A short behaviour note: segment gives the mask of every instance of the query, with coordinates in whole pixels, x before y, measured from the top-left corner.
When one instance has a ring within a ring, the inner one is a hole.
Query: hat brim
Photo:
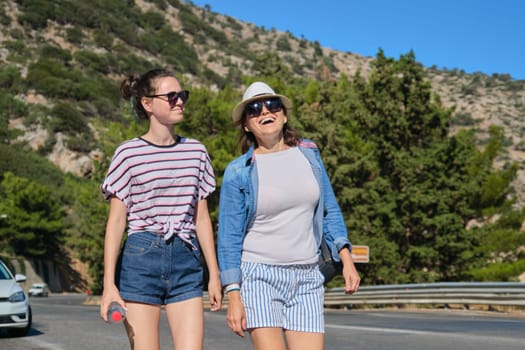
[[[262,94],[250,98],[243,101],[237,104],[232,113],[232,119],[234,124],[238,124],[241,120],[244,109],[247,104],[257,100],[268,98],[279,97],[287,111],[288,111],[292,108],[292,104],[290,100],[286,96],[278,94]]]

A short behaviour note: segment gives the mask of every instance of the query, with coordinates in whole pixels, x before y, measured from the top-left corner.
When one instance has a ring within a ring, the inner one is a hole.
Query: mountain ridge
[[[334,80],[343,75],[351,77],[355,74],[366,76],[370,71],[373,58],[323,47],[318,43],[295,37],[289,32],[284,32],[273,28],[269,30],[214,12],[210,9],[178,1],[152,1],[138,0],[133,2],[141,13],[132,8],[121,15],[130,17],[128,22],[106,19],[97,19],[100,23],[93,25],[86,18],[84,26],[76,24],[84,19],[63,18],[57,11],[62,2],[58,1],[55,7],[47,8],[48,17],[42,25],[42,19],[37,19],[30,1],[2,0],[0,5],[5,10],[1,25],[0,41],[4,44],[0,52],[0,63],[18,66],[24,78],[38,59],[34,52],[45,45],[59,48],[72,54],[71,67],[83,67],[78,61],[80,54],[90,51],[103,58],[112,54],[132,52],[138,59],[159,65],[173,65],[175,60],[160,37],[154,44],[159,48],[148,42],[148,33],[161,33],[163,23],[183,39],[182,48],[188,50],[188,60],[186,72],[181,76],[194,86],[205,85],[218,91],[226,83],[231,84],[241,90],[243,86],[242,76],[253,73],[259,55],[277,56],[293,76],[305,76],[320,80]],[[426,66],[425,71],[434,91],[445,107],[455,107],[452,131],[462,128],[475,129],[480,146],[485,143],[490,125],[500,125],[505,131],[506,154],[499,159],[498,164],[503,167],[511,161],[522,163],[525,159],[525,81],[512,80],[508,74],[494,74],[490,76],[480,73],[467,74],[460,69],[443,70]],[[48,158],[64,170],[83,175],[90,170],[85,158],[92,161],[101,155],[96,152],[73,155],[58,144]],[[11,129],[19,129],[24,134],[17,140],[32,143],[37,149],[42,143],[42,132],[24,126],[13,117],[9,124]],[[52,105],[58,100],[44,95],[31,88],[16,97],[32,105]],[[520,168],[514,187],[518,194],[518,206],[525,205],[525,170]],[[109,16],[116,15],[122,8],[110,1],[105,4]],[[111,81],[118,81],[124,74],[109,70],[105,76]],[[80,13],[87,10],[78,2],[63,2]],[[72,162],[79,162],[77,170],[65,167]],[[124,27],[119,29],[111,27],[112,22]],[[16,56],[31,55],[26,61]],[[73,39],[75,34],[82,39]],[[94,2],[93,7],[102,3]],[[134,21],[140,25],[130,25]],[[13,52],[14,48],[22,53]]]

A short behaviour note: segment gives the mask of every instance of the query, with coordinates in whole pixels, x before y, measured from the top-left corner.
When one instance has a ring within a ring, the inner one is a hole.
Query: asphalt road
[[[525,317],[503,314],[450,310],[423,311],[347,310],[347,311],[326,311],[326,334],[325,349],[330,350],[383,350],[406,350],[413,349],[436,350],[452,349],[457,350],[525,350]],[[33,326],[28,336],[20,338],[9,337],[4,332],[0,332],[0,350],[32,350],[119,350],[130,349],[122,324],[106,324],[98,317],[98,306],[83,304],[85,297],[81,295],[52,295],[48,298],[32,298],[33,315]],[[205,312],[206,331],[204,350],[235,350],[252,348],[248,337],[240,338],[231,333],[225,323],[225,311],[217,313]],[[161,349],[172,349],[172,344],[164,312],[161,328]]]

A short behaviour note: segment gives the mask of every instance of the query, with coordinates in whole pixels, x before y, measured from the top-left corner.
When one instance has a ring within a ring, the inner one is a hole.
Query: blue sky
[[[283,31],[289,31],[296,37],[318,42],[323,46],[374,58],[379,49],[383,49],[386,55],[397,59],[401,55],[413,50],[417,60],[425,66],[451,69],[456,68],[468,73],[481,72],[490,75],[494,73],[509,74],[515,79],[525,79],[525,0],[320,0],[273,0],[259,1],[237,0],[192,0],[198,6],[210,5],[212,11],[228,15],[237,19],[270,29],[274,28]]]

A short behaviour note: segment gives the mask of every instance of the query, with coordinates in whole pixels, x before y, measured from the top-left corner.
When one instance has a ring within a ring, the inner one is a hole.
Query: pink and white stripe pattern
[[[196,206],[198,201],[206,198],[215,190],[216,184],[211,162],[205,146],[198,141],[190,138],[179,137],[176,144],[168,146],[160,146],[152,144],[140,138],[135,138],[121,144],[115,152],[106,177],[101,187],[106,200],[115,195],[128,207],[128,235],[136,232],[147,231],[163,234],[167,240],[175,233],[186,241],[195,234],[195,223],[194,217]]]

